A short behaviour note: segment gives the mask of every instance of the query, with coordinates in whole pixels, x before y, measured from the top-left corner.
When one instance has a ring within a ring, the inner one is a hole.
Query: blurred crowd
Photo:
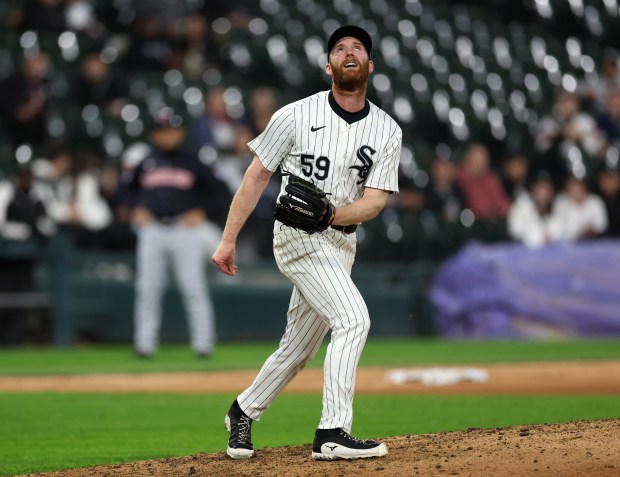
[[[6,0],[0,5],[0,243],[42,243],[62,231],[78,249],[133,252],[138,259],[137,301],[148,306],[159,301],[167,271],[147,269],[168,251],[175,253],[176,272],[197,332],[193,345],[199,356],[208,356],[214,340],[208,294],[201,313],[191,306],[204,279],[191,264],[203,259],[217,243],[232,198],[252,158],[246,143],[262,131],[278,107],[328,86],[317,65],[303,66],[313,56],[320,59],[316,37],[305,38],[304,23],[292,18],[283,2],[243,0]],[[586,67],[593,58],[570,48],[579,42],[570,37],[566,43],[571,60],[578,59],[585,78],[561,77],[552,101],[542,95],[543,88],[524,85],[537,104],[520,123],[528,129],[525,135],[473,133],[465,139],[457,137],[458,116],[449,130],[439,116],[427,120],[423,102],[429,103],[430,85],[446,72],[427,50],[410,48],[417,29],[407,18],[397,24],[404,43],[399,62],[395,63],[393,37],[379,43],[374,77],[386,82],[371,83],[368,97],[402,120],[404,140],[399,194],[392,197],[380,217],[358,228],[359,260],[443,260],[469,240],[495,241],[510,240],[536,248],[551,243],[620,236],[620,79],[618,51],[601,45],[592,70]],[[0,344],[23,342],[26,332],[23,310],[4,300],[32,289],[38,255],[4,249],[0,261]],[[273,204],[281,186],[276,174],[242,232],[237,249],[240,262],[271,257]],[[318,30],[334,29],[334,21],[317,2],[295,2]],[[387,74],[399,76],[399,63],[412,101],[392,101]],[[445,21],[435,21],[431,8],[415,21],[449,45]],[[146,323],[135,348],[146,356],[153,352],[152,323]],[[406,54],[422,55],[434,69],[408,71]],[[387,2],[370,2],[370,9],[390,24],[395,18],[384,10]],[[486,70],[475,67],[483,60],[460,48],[475,75]],[[482,118],[490,131],[503,121],[494,121],[483,100]],[[456,21],[467,31],[467,8],[454,7]],[[357,12],[351,2],[332,2],[341,14]],[[420,15],[420,2],[405,2],[408,15]],[[552,80],[554,56],[548,56],[541,63]],[[402,105],[420,106],[419,116],[403,113]],[[469,99],[477,117],[475,99],[486,96],[476,88]],[[489,38],[472,33],[472,39],[490,45]],[[301,52],[297,57],[287,50],[287,40]],[[518,2],[490,1],[470,3],[514,5]],[[192,240],[202,241],[206,250],[194,255],[199,249]],[[145,308],[144,317],[158,314]],[[187,225],[196,233],[185,234]],[[539,37],[530,46],[541,45]]]
[[[7,239],[47,237],[62,229],[70,233],[77,247],[113,250],[135,249],[135,200],[125,186],[152,147],[148,139],[154,113],[166,105],[160,92],[148,82],[153,76],[175,98],[174,88],[180,84],[187,137],[184,148],[211,170],[226,200],[217,200],[206,190],[203,205],[208,220],[221,227],[231,199],[251,158],[246,143],[261,131],[284,100],[276,78],[263,69],[250,72],[255,85],[247,90],[222,82],[221,76],[243,64],[244,51],[228,51],[228,33],[257,27],[258,2],[198,0],[119,0],[115,2],[93,2],[85,0],[15,0],[4,7],[5,38],[18,40],[10,74],[0,79],[0,149],[11,157],[2,157],[5,178],[0,182],[0,233]],[[583,82],[571,90],[558,91],[553,106],[532,131],[533,148],[503,150],[475,140],[437,144],[429,167],[414,174],[402,172],[401,193],[392,198],[387,214],[403,212],[407,220],[422,220],[430,214],[438,221],[466,226],[484,221],[503,224],[507,237],[536,247],[554,241],[620,235],[620,77],[617,52],[608,50],[601,61],[597,83]],[[275,179],[244,231],[240,252],[248,258],[270,256],[272,202],[280,187]],[[407,241],[407,236],[386,234],[388,241]],[[58,64],[66,65],[66,71],[59,71]]]
[[[187,79],[201,79],[208,71],[221,72],[229,66],[218,51],[221,45],[211,37],[209,21],[218,18],[243,28],[255,14],[253,2],[184,1],[168,0],[115,2],[115,7],[82,0],[26,0],[11,2],[5,7],[7,34],[19,39],[13,73],[0,80],[0,142],[11,152],[1,159],[6,176],[0,183],[0,219],[2,235],[10,239],[48,236],[63,229],[70,233],[77,247],[116,250],[134,250],[136,197],[131,197],[126,186],[136,168],[153,147],[149,139],[153,116],[166,105],[164,100],[151,102],[136,114],[140,134],[124,133],[124,142],[112,140],[101,122],[89,121],[89,114],[111,123],[115,120],[126,122],[136,108],[131,102],[129,76],[151,74],[160,81],[165,72],[176,71]],[[246,143],[263,129],[279,103],[276,90],[271,87],[259,85],[246,93],[247,104],[241,112],[230,107],[230,89],[215,83],[202,91],[191,115],[183,108],[178,108],[186,120],[183,126],[187,133],[185,148],[212,171],[226,191],[219,200],[205,190],[204,207],[212,223],[221,225],[225,218],[231,193],[235,191],[251,158]],[[263,238],[271,226],[270,210],[259,207],[249,230]],[[254,244],[248,237],[246,250],[251,256],[271,250],[259,240]],[[81,137],[71,126],[71,115],[83,117],[79,124],[87,129]],[[62,54],[60,65],[75,69],[74,74],[63,76],[52,56]],[[275,183],[266,195],[277,193],[278,187]],[[65,82],[58,85],[59,73]],[[59,42],[50,46],[50,38]]]
[[[490,147],[478,142],[466,143],[455,152],[446,144],[440,144],[427,174],[423,174],[421,180],[403,178],[401,194],[392,201],[395,207],[424,214],[430,211],[444,221],[472,225],[475,221],[505,224],[505,237],[533,247],[539,247],[552,242],[572,241],[601,237],[620,237],[620,76],[618,72],[618,56],[610,53],[603,68],[608,72],[608,79],[595,87],[573,92],[562,90],[557,92],[552,110],[540,120],[533,132],[534,153],[510,152],[495,158]]]

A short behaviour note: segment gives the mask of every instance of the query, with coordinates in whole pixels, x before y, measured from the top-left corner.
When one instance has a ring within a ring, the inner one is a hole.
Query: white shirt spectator
[[[599,157],[604,154],[607,144],[604,135],[598,128],[594,117],[580,110],[579,98],[573,93],[562,91],[556,97],[552,112],[541,120],[536,129],[535,138],[535,145],[538,150],[543,153],[555,146],[559,146],[559,153],[567,157],[570,149],[575,146],[580,146],[590,156]]]
[[[48,215],[57,223],[64,224],[70,223],[75,212],[79,218],[78,224],[89,230],[95,231],[103,229],[112,222],[112,214],[107,204],[100,194],[98,180],[94,173],[83,172],[74,177],[70,175],[56,176],[48,160],[41,159],[33,162],[33,173],[36,179],[33,188],[37,189],[38,195],[43,198]]]
[[[572,137],[568,135],[563,138],[561,146],[563,150],[573,145],[580,144],[585,152],[592,156],[599,156],[604,151],[606,144],[605,137],[598,128],[595,120],[591,115],[584,113],[578,113],[567,122],[563,124],[555,118],[550,116],[543,118],[538,126],[535,141],[535,145],[539,151],[545,152],[554,145],[557,139],[565,134],[566,127],[571,129]]]
[[[559,236],[560,240],[577,240],[584,237],[599,234],[606,230],[608,223],[608,219],[606,209],[604,203],[601,198],[593,194],[588,194],[584,200],[579,203],[569,198],[567,194],[562,193],[557,196],[555,207],[555,211],[560,221],[561,228]]]
[[[509,211],[508,218],[508,229],[510,236],[530,247],[534,248],[538,248],[548,243],[556,241],[560,239],[562,231],[562,227],[561,220],[553,209],[551,213],[542,216],[537,209],[530,195],[526,193],[521,193],[513,203]]]

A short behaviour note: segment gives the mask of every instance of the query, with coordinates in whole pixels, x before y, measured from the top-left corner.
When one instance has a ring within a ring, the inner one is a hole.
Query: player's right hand
[[[229,245],[221,242],[212,257],[213,263],[224,273],[228,275],[233,276],[237,273],[238,266],[234,264],[235,249],[234,245]]]

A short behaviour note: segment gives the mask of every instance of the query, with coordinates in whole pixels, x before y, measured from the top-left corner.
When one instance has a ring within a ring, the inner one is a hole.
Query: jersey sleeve
[[[395,124],[395,129],[382,153],[373,166],[364,184],[365,187],[379,189],[394,193],[399,193],[398,180],[398,171],[402,145],[402,131],[400,127]]]
[[[295,128],[295,124],[293,110],[289,105],[277,111],[272,117],[264,131],[254,139],[248,143],[248,147],[253,154],[257,156],[265,168],[274,172],[292,148],[294,140]]]

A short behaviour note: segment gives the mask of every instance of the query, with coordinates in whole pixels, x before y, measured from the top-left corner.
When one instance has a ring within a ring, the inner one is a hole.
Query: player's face
[[[354,90],[366,84],[369,74],[374,71],[374,64],[369,58],[366,49],[360,41],[352,37],[345,37],[336,43],[329,55],[329,62],[326,66],[326,73],[331,76],[334,83],[337,88],[345,90]]]
[[[177,128],[159,128],[152,131],[150,135],[151,140],[156,147],[163,151],[175,151],[179,149],[185,140],[186,132],[184,128],[181,127]]]

